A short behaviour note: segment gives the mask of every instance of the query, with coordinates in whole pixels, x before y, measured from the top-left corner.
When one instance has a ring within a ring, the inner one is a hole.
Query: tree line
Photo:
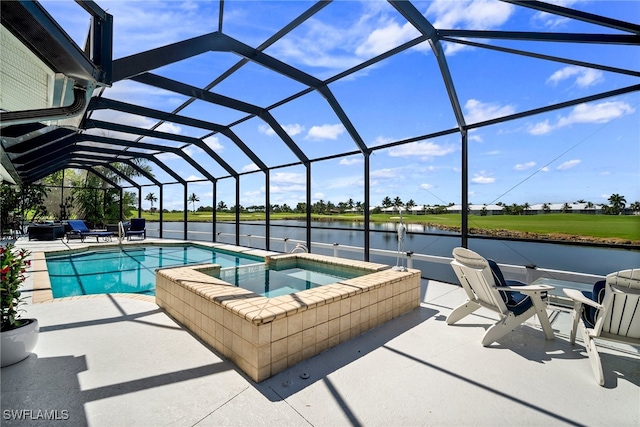
[[[364,206],[361,201],[355,201],[351,198],[344,202],[335,203],[321,199],[311,205],[311,212],[315,214],[338,214],[363,212]],[[410,210],[418,205],[413,199],[409,199],[405,204],[400,197],[392,198],[387,196],[382,199],[381,204],[372,209],[371,213],[381,213],[384,208],[401,208]],[[627,207],[625,197],[618,194],[612,194],[608,200],[609,204],[601,204],[600,207],[603,213],[609,215],[618,215],[624,212]],[[215,212],[235,213],[237,209],[241,212],[265,212],[265,205],[238,206],[234,205],[228,206],[223,200],[216,204]],[[510,205],[500,202],[495,204],[502,207],[502,213],[508,215],[523,215],[530,211],[532,206],[528,203],[520,204],[514,203]],[[277,213],[306,213],[306,203],[300,201],[294,208],[286,204],[272,204],[270,212]],[[454,202],[444,205],[425,206],[425,214],[442,214],[448,212],[447,208],[454,206]],[[193,192],[187,199],[192,204],[193,212],[213,212],[214,208],[210,206],[199,206],[196,211],[195,204],[200,198]],[[583,204],[588,209],[595,209],[598,205],[581,199],[574,202]],[[561,209],[562,213],[570,213],[574,209],[570,203],[564,203]],[[640,212],[640,202],[630,203],[628,209],[634,212]],[[151,210],[154,211],[153,204],[157,199],[153,193],[149,193],[144,200],[151,201]],[[545,214],[551,212],[552,203],[543,203],[542,210]],[[480,215],[488,215],[488,210],[486,206],[481,209]]]

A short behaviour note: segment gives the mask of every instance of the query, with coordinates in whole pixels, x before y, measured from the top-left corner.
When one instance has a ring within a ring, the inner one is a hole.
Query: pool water
[[[264,261],[259,257],[216,250],[211,248],[189,245],[182,246],[144,246],[92,251],[61,255],[47,255],[46,260],[54,298],[94,294],[117,293],[134,293],[155,295],[155,269],[163,267],[171,267],[192,264],[214,263],[226,267],[250,264]]]
[[[292,268],[279,270],[271,269],[262,263],[254,265],[224,268],[215,276],[226,282],[266,297],[275,297],[289,294],[316,287],[335,283],[345,279],[353,278],[362,275],[362,271],[350,273],[343,271],[334,271],[328,268],[317,267],[309,268]]]

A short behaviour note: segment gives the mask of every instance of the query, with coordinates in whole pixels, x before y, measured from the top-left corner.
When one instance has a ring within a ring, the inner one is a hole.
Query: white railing
[[[506,277],[530,283],[540,278],[550,278],[585,285],[585,290],[590,288],[596,281],[604,278],[604,276],[567,271],[507,264],[498,264]],[[418,261],[441,264],[449,264],[454,258],[416,253],[407,251],[400,254],[401,259],[408,268],[413,268],[414,262]],[[360,247],[330,243],[312,242],[312,248],[320,248],[332,252],[333,256],[338,257],[344,252],[364,254],[364,249]],[[271,238],[270,241],[277,243],[283,242],[283,252],[287,253],[298,245],[306,245],[306,241],[287,238]],[[264,236],[247,234],[240,236],[240,243],[252,248],[254,240],[265,241]],[[397,259],[398,255],[397,251],[370,248],[369,253],[373,255]],[[217,232],[217,238],[231,237],[235,240],[235,234]],[[423,277],[429,278],[428,273],[423,271]]]

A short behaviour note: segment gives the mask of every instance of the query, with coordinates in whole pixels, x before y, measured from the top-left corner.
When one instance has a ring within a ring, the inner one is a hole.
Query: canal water
[[[500,263],[516,265],[534,265],[540,268],[552,269],[599,275],[605,275],[614,271],[632,268],[640,268],[640,251],[636,250],[539,242],[528,242],[474,238],[469,237],[469,248]],[[451,257],[452,249],[461,245],[460,237],[452,233],[416,224],[407,224],[407,233],[403,250],[421,254]],[[364,246],[363,223],[338,221],[322,222],[312,221],[311,227],[323,227],[311,230],[311,241],[360,247]],[[306,242],[305,221],[271,221],[271,251],[285,251],[283,238]],[[397,241],[397,223],[371,223],[370,248],[394,251],[398,250]],[[451,267],[446,264],[427,263],[415,261],[413,266],[429,273],[424,275],[437,280],[456,282]],[[212,223],[189,222],[187,238],[191,240],[212,241]],[[265,222],[242,222],[240,226],[241,245],[248,245],[246,235],[265,236]],[[216,232],[221,233],[215,241],[235,244],[235,223],[217,223]],[[183,235],[183,222],[164,222],[163,227],[163,237],[181,239]],[[159,223],[147,222],[147,235],[157,237]],[[392,258],[372,255],[370,261],[388,264],[395,262]],[[252,238],[251,247],[265,248],[265,239]],[[340,257],[362,259],[360,254],[340,251]],[[333,254],[332,250],[311,248],[314,253]],[[288,249],[292,249],[294,245],[289,242]]]

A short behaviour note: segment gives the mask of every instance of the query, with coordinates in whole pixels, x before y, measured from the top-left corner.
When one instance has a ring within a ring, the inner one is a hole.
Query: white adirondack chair
[[[452,325],[481,307],[485,307],[500,314],[500,319],[487,330],[482,340],[482,345],[487,346],[498,340],[528,319],[537,314],[541,325],[547,339],[554,339],[554,334],[546,310],[547,305],[543,298],[554,287],[547,285],[533,285],[509,286],[510,282],[505,281],[496,263],[491,269],[489,261],[473,251],[459,247],[453,250],[454,260],[451,265],[466,293],[468,298],[463,304],[453,310],[447,318],[447,324]]]
[[[575,343],[577,329],[579,324],[584,343],[596,381],[601,385],[605,384],[601,360],[597,348],[595,338],[605,340],[615,341],[640,346],[640,268],[615,272],[608,275],[604,284],[604,292],[596,292],[598,296],[572,289],[563,289],[564,293],[574,301],[573,325],[570,337],[571,344]],[[584,314],[588,306],[596,309],[592,324]]]

